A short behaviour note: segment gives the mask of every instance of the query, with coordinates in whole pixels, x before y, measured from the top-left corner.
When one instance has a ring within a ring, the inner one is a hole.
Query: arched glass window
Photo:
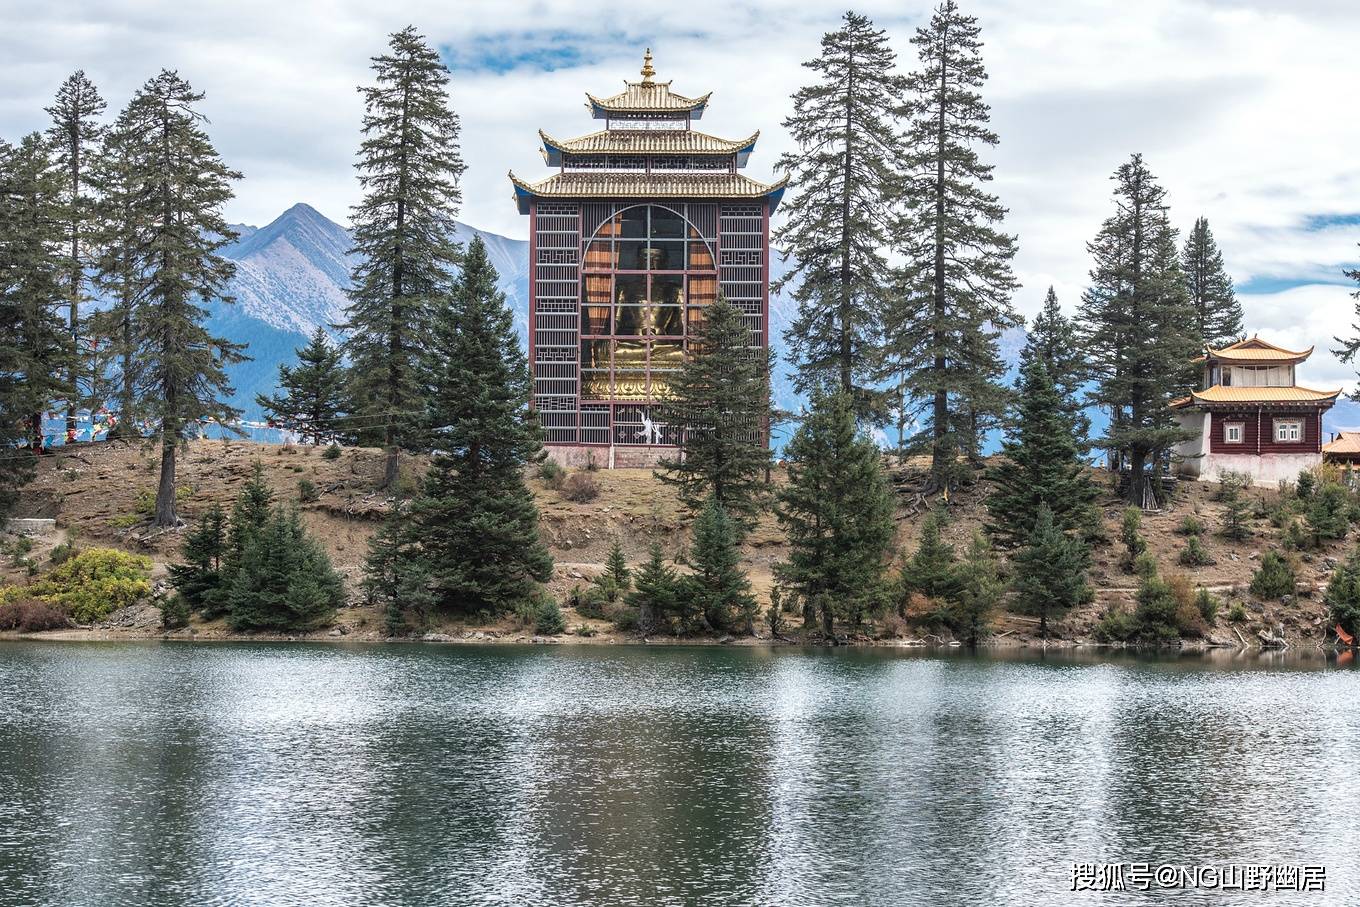
[[[630,206],[611,214],[584,244],[581,326],[581,395],[584,400],[647,401],[665,395],[667,374],[678,368],[684,357],[685,338],[703,323],[704,307],[716,301],[718,288],[712,229],[707,234],[679,209],[657,204]]]

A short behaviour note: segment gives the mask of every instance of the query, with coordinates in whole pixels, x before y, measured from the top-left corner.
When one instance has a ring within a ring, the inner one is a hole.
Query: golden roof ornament
[[[643,84],[651,84],[656,73],[652,63],[653,58],[649,47],[644,52],[644,60],[641,72]]]

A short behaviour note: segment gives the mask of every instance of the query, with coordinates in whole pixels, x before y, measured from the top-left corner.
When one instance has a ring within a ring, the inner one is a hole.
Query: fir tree
[[[1181,257],[1181,265],[1185,276],[1189,300],[1194,312],[1197,338],[1200,344],[1216,349],[1244,337],[1243,311],[1206,218],[1199,216],[1186,240]]]
[[[956,570],[958,588],[955,597],[953,626],[963,634],[966,644],[975,647],[988,626],[990,619],[1006,587],[999,577],[999,569],[991,547],[981,533],[975,532],[964,558]]]
[[[941,533],[942,514],[938,511],[932,511],[923,523],[921,536],[915,553],[903,564],[899,579],[899,613],[906,614],[906,604],[912,595],[921,595],[939,605],[955,597],[959,588],[956,572],[957,557],[953,547],[943,540]]]
[[[316,445],[337,442],[342,436],[343,412],[346,377],[339,350],[331,344],[325,330],[318,326],[306,346],[296,351],[299,363],[296,367],[279,365],[279,386],[284,394],[271,396],[257,395],[257,403],[267,416],[287,430],[298,433],[304,440]]]
[[[1047,507],[1040,507],[1028,544],[1019,553],[1014,562],[1016,601],[1018,610],[1040,617],[1040,637],[1047,639],[1049,617],[1064,613],[1071,608],[1088,600],[1091,593],[1086,581],[1086,573],[1089,562],[1089,552],[1081,541],[1064,533],[1055,525],[1052,514]]]
[[[61,284],[63,271],[58,249],[62,238],[57,215],[60,211],[59,182],[47,145],[38,133],[27,135],[16,147],[0,145],[0,303],[5,331],[0,362],[6,376],[5,419],[8,425],[21,421],[26,425],[29,448],[36,453],[43,448],[43,413],[53,399],[69,395],[70,388],[63,378],[69,373],[70,347],[57,310],[65,300]],[[22,455],[13,455],[19,472],[9,478],[21,479],[31,462]]]
[[[986,79],[976,18],[962,14],[954,0],[944,0],[912,40],[919,52],[920,68],[908,77],[904,110],[908,122],[903,153],[902,215],[894,230],[903,259],[902,288],[887,310],[882,375],[900,375],[904,391],[920,414],[921,429],[911,446],[930,451],[932,485],[947,488],[959,479],[958,455],[978,458],[982,433],[999,421],[1006,403],[998,345],[1000,330],[1021,325],[1010,300],[1017,286],[1010,264],[1015,254],[1014,238],[999,229],[1007,210],[984,187],[992,178],[992,166],[979,160],[978,146],[996,146],[999,137],[989,128],[989,109],[979,94]]]
[[[389,52],[373,58],[374,85],[360,89],[365,105],[358,169],[363,199],[352,211],[354,254],[344,348],[354,375],[352,411],[368,420],[387,452],[383,485],[393,487],[398,475],[399,447],[419,443],[418,435],[407,430],[423,407],[418,368],[427,345],[432,309],[448,294],[459,251],[453,236],[461,194],[458,183],[465,168],[459,152],[460,121],[449,105],[448,86],[450,75],[436,51],[412,26],[390,36]]]
[[[415,611],[421,625],[438,603],[438,598],[432,589],[432,576],[420,554],[419,545],[405,524],[405,510],[399,507],[370,539],[360,586],[369,604],[381,604],[384,615],[384,625],[388,636],[397,636],[411,625],[408,614]]]
[[[1032,359],[1041,359],[1060,397],[1080,453],[1085,454],[1089,447],[1090,420],[1084,410],[1082,395],[1088,372],[1081,342],[1075,323],[1063,314],[1054,290],[1050,285],[1042,309],[1035,317],[1029,329],[1026,344],[1021,353],[1020,363],[1021,369]]]
[[[795,387],[801,392],[838,388],[855,396],[857,411],[864,412],[870,404],[873,357],[879,342],[879,314],[890,292],[891,274],[884,253],[890,234],[890,204],[895,178],[891,161],[898,142],[892,112],[905,84],[894,72],[896,57],[885,34],[864,17],[848,11],[839,30],[823,35],[820,57],[803,64],[817,75],[817,81],[793,94],[794,113],[783,123],[799,148],[780,158],[777,166],[790,172],[798,194],[784,205],[785,223],[774,235],[775,244],[797,264],[773,289],[792,286],[799,315],[785,333],[791,360],[796,364]]]
[[[422,396],[430,402],[424,426],[436,449],[421,494],[411,508],[410,524],[419,541],[435,590],[445,606],[461,611],[504,610],[538,595],[535,584],[548,580],[553,562],[538,534],[538,512],[524,480],[525,467],[542,458],[541,430],[526,404],[530,391],[530,376],[503,293],[497,289],[497,276],[480,238],[473,238],[451,299],[435,313],[421,370]]]
[[[296,508],[274,508],[265,524],[248,541],[226,591],[232,627],[239,630],[308,630],[324,624],[343,601],[343,584],[320,545],[304,531]]]
[[[55,152],[57,169],[61,176],[61,208],[59,218],[63,235],[64,281],[68,310],[70,371],[66,382],[74,398],[80,397],[82,387],[90,387],[90,364],[85,361],[88,346],[81,314],[83,305],[91,297],[89,276],[94,263],[92,236],[96,229],[97,209],[92,174],[100,149],[104,128],[99,121],[107,105],[83,71],[76,71],[62,84],[52,106],[46,110],[52,120],[48,138]],[[78,399],[74,399],[67,406],[66,427],[69,432],[76,428]]]
[[[1081,315],[1089,361],[1097,385],[1091,400],[1111,410],[1111,423],[1102,445],[1120,452],[1129,471],[1128,501],[1142,507],[1157,498],[1161,490],[1149,482],[1148,467],[1187,434],[1175,425],[1168,403],[1185,387],[1196,346],[1194,322],[1178,260],[1175,231],[1170,224],[1163,190],[1137,153],[1114,173],[1117,210],[1087,247],[1095,260]]]
[[[88,374],[92,407],[108,397],[115,398],[119,421],[110,434],[117,436],[139,437],[140,401],[147,392],[147,371],[143,365],[134,316],[145,297],[147,260],[142,251],[150,245],[155,213],[142,204],[143,194],[139,164],[135,111],[131,106],[122,112],[104,136],[102,154],[94,161],[94,179],[99,187],[94,235],[91,239],[96,253],[94,282],[109,306],[91,315],[89,327],[94,360]]]
[[[1345,562],[1337,566],[1329,579],[1324,599],[1329,607],[1330,620],[1352,636],[1360,635],[1360,554],[1352,553]]]
[[[1355,308],[1356,321],[1352,326],[1353,338],[1345,339],[1339,336],[1333,338],[1339,346],[1331,352],[1343,363],[1351,363],[1360,351],[1360,288],[1351,294],[1357,301]],[[1347,278],[1355,281],[1360,285],[1360,268],[1343,270],[1343,275]],[[1350,399],[1360,401],[1360,385],[1348,394]]]
[[[706,629],[753,633],[757,602],[751,593],[749,580],[741,566],[736,527],[716,498],[710,498],[693,525],[691,547],[685,561],[694,571],[683,579],[680,595],[688,601],[688,611],[701,617]]]
[[[1000,545],[1010,549],[1025,543],[1032,533],[1040,507],[1047,507],[1060,531],[1072,531],[1093,522],[1093,507],[1098,491],[1083,467],[1077,443],[1071,433],[1070,414],[1064,411],[1064,402],[1050,378],[1041,355],[1033,349],[1024,362],[1018,384],[1017,412],[1003,447],[1004,459],[990,471],[994,486],[986,502],[992,520],[987,529]]]
[[[770,353],[752,345],[751,332],[742,313],[723,298],[707,308],[702,332],[690,342],[689,354],[680,370],[669,378],[669,392],[662,408],[662,419],[679,432],[680,457],[662,461],[659,479],[678,488],[680,498],[693,512],[701,509],[708,496],[714,496],[744,532],[755,522],[768,489],[766,478],[772,462],[767,438],[772,416],[770,388]]]
[[[198,608],[219,588],[222,560],[227,551],[227,517],[222,507],[214,502],[203,515],[195,529],[186,535],[181,551],[185,563],[169,565],[169,571],[173,585],[191,607]]]
[[[785,449],[789,481],[778,492],[777,515],[787,534],[790,554],[782,576],[810,607],[820,608],[823,633],[832,634],[835,608],[853,625],[858,625],[864,613],[881,595],[887,553],[894,537],[894,499],[882,467],[880,453],[872,441],[858,431],[853,404],[847,393],[813,394],[812,408]]]
[[[619,541],[615,539],[608,554],[606,562],[606,573],[620,592],[625,592],[630,589],[632,573],[629,568]]]
[[[204,325],[208,301],[232,301],[224,291],[236,266],[217,253],[236,237],[222,215],[222,208],[232,196],[231,181],[241,176],[224,165],[201,126],[205,118],[195,107],[204,97],[174,72],[164,70],[141,88],[129,106],[125,126],[129,131],[132,174],[137,193],[131,220],[148,231],[136,268],[144,281],[131,317],[147,391],[140,405],[155,426],[162,452],[154,522],[159,528],[178,525],[175,503],[177,453],[180,442],[199,433],[202,422],[235,420],[241,412],[221,401],[232,393],[224,366],[243,360],[242,346],[211,335]]]
[[[677,611],[677,598],[679,591],[679,580],[675,570],[664,562],[661,544],[654,542],[649,549],[649,558],[636,573],[634,589],[626,597],[627,604],[638,611],[638,630],[644,636],[661,629]]]

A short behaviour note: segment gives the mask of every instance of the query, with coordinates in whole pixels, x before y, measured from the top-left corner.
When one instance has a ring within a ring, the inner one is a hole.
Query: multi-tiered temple
[[[719,292],[746,314],[754,346],[768,345],[768,223],[786,184],[764,184],[741,174],[759,134],[731,141],[695,131],[710,95],[691,98],[672,92],[670,82],[657,82],[648,51],[640,80],[608,98],[587,94],[587,106],[604,129],[565,141],[540,131],[545,161],[558,172],[534,183],[511,176],[520,212],[530,217],[530,357],[534,380],[533,402],[543,426],[550,455],[561,463],[579,464],[591,456],[603,466],[651,465],[677,443],[675,429],[663,423],[657,405]]]

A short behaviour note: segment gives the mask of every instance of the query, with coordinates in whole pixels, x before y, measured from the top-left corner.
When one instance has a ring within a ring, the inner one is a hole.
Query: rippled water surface
[[[1275,663],[1254,659],[1096,662],[710,648],[677,649],[50,643],[0,643],[0,905],[435,904],[469,905],[684,904],[1146,904],[1159,898],[1069,892],[1073,861],[1321,864],[1327,871],[1326,895],[1267,895],[1259,903],[1360,903],[1360,673],[1325,662]],[[1201,890],[1176,903],[1236,903],[1232,897]]]

